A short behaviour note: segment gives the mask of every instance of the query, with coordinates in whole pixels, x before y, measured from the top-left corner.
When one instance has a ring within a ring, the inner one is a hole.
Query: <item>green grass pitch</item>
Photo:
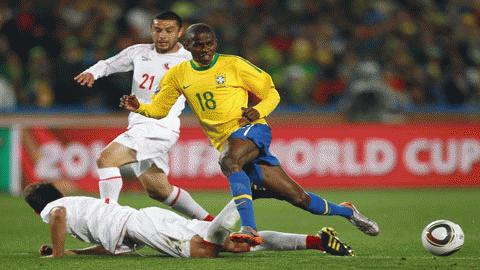
[[[0,229],[0,269],[160,269],[305,269],[480,269],[480,189],[422,189],[418,190],[380,190],[316,191],[322,196],[336,202],[352,200],[363,213],[377,220],[381,228],[379,237],[371,237],[364,235],[342,218],[311,215],[284,202],[268,199],[255,201],[255,210],[259,229],[263,229],[302,233],[315,233],[323,226],[333,226],[338,232],[340,237],[352,246],[356,253],[356,257],[336,257],[325,255],[315,251],[299,251],[277,252],[271,251],[242,254],[234,254],[222,253],[219,259],[181,259],[165,257],[150,249],[144,249],[135,254],[120,257],[104,256],[83,256],[69,257],[57,260],[39,258],[37,251],[41,243],[49,243],[48,225],[44,224],[21,199],[0,193],[1,216]],[[420,233],[425,225],[436,219],[449,219],[461,225],[465,233],[465,245],[460,251],[448,257],[435,257],[424,251],[420,241]],[[213,213],[218,212],[229,199],[229,194],[218,192],[191,193],[207,209]],[[120,203],[138,207],[160,205],[143,194],[126,193],[121,195]],[[86,247],[87,245],[69,236],[65,247],[70,248]]]

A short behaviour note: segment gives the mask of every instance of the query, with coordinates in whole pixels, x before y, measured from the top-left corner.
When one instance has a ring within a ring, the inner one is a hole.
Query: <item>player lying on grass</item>
[[[86,254],[110,254],[114,255],[128,253],[146,245],[160,252],[173,257],[216,258],[221,250],[233,252],[246,252],[252,249],[249,244],[232,242],[228,237],[230,230],[240,218],[235,208],[235,204],[232,200],[211,222],[186,219],[169,210],[156,207],[143,208],[139,210],[112,202],[108,204],[103,200],[89,197],[74,196],[66,197],[51,183],[36,183],[26,187],[24,193],[26,202],[39,214],[44,222],[50,225],[52,245],[41,245],[40,252],[41,256],[56,257],[61,257],[65,255]],[[317,236],[284,233],[269,231],[259,232],[265,240],[263,244],[253,248],[253,250],[284,250],[317,249],[333,255],[352,256],[353,252],[350,247],[342,243],[331,228],[323,228]],[[80,240],[97,245],[85,249],[65,250],[64,246],[66,232]]]
[[[221,152],[220,165],[223,173],[228,179],[232,196],[237,204],[237,209],[240,214],[242,227],[239,232],[232,234],[231,238],[237,241],[244,241],[254,245],[261,243],[262,239],[258,234],[254,215],[251,188],[252,183],[270,191],[275,198],[283,199],[298,207],[317,215],[333,215],[345,217],[363,232],[372,236],[378,235],[379,229],[377,223],[358,212],[351,203],[334,204],[313,193],[307,192],[284,171],[278,159],[270,153],[271,131],[265,119],[278,105],[280,98],[270,75],[239,56],[218,54],[216,35],[209,25],[199,23],[192,25],[187,29],[185,36],[185,48],[192,53],[193,60],[181,63],[170,69],[162,79],[158,93],[153,97],[151,103],[139,102],[135,95],[123,96],[120,102],[121,107],[148,117],[160,119],[166,116],[179,97],[184,96],[197,117],[201,126],[213,145]],[[248,96],[249,92],[258,97],[261,101],[253,107],[248,107]]]

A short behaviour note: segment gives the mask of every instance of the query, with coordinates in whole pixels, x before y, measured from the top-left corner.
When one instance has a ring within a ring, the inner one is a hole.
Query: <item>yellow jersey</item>
[[[148,117],[157,118],[165,117],[179,96],[183,94],[197,117],[204,131],[214,147],[221,151],[224,143],[231,134],[240,127],[239,121],[242,117],[242,107],[248,107],[248,92],[254,93],[261,101],[253,107],[260,113],[260,118],[253,123],[266,124],[265,117],[273,111],[280,101],[280,97],[273,83],[271,76],[241,57],[231,55],[215,54],[210,64],[206,66],[200,66],[193,60],[180,63],[169,70],[164,76],[159,86],[158,91],[153,97],[150,104],[141,103],[136,112]]]

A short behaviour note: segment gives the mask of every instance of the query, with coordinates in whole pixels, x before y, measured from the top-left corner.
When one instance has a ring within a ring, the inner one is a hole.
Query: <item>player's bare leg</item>
[[[193,199],[189,193],[185,190],[170,184],[166,174],[154,164],[141,175],[138,178],[151,198],[163,203],[182,213],[187,215],[192,218],[196,219],[209,221],[213,219],[213,217]]]
[[[242,169],[245,164],[255,159],[258,155],[259,151],[255,144],[250,140],[232,139],[228,139],[228,142],[220,158],[220,163],[222,171],[229,180],[231,193],[236,204],[241,217],[241,228],[239,232],[231,234],[230,238],[234,241],[241,242],[246,242],[252,245],[257,245],[263,242],[263,241],[256,231],[257,231],[253,209],[252,195],[250,185],[250,179],[248,176]]]
[[[97,160],[97,166],[100,168],[115,167],[119,167],[131,163],[136,162],[136,151],[121,144],[116,142],[112,142],[101,152],[100,156]]]
[[[279,199],[285,200],[298,207],[318,215],[337,215],[345,217],[353,224],[363,232],[368,235],[374,236],[378,235],[379,231],[378,224],[374,221],[369,219],[363,215],[350,204],[335,204],[321,198],[315,194],[307,192],[286,173],[281,166],[274,166],[260,165],[263,175],[263,186],[274,194],[277,195]]]
[[[157,168],[154,163],[151,167],[140,176],[138,178],[148,194],[150,198],[161,202],[165,201],[172,192],[174,188],[168,181],[167,177],[161,169]]]
[[[263,175],[263,186],[275,194],[280,198],[288,201],[293,205],[303,209],[307,210],[309,204],[311,199],[301,186],[288,176],[281,166],[274,166],[260,165]]]
[[[118,201],[119,194],[123,183],[119,167],[131,163],[136,162],[136,151],[116,142],[112,142],[101,152],[100,156],[97,160],[98,173],[99,177],[99,185],[100,197],[108,202],[111,201]]]

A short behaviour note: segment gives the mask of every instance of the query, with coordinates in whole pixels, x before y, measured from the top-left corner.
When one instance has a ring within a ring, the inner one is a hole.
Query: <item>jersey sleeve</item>
[[[41,218],[44,223],[49,223],[50,216],[50,212],[52,209],[52,207],[48,207],[48,205],[41,211],[40,216]]]
[[[260,100],[258,104],[253,107],[260,113],[260,118],[263,118],[269,115],[276,107],[280,101],[280,97],[277,90],[275,88],[274,84],[270,75],[249,62],[245,59],[239,58],[237,64],[239,68],[239,75],[246,88],[246,90],[256,95]]]
[[[55,202],[51,202],[45,206],[43,210],[40,213],[40,217],[41,217],[43,222],[48,223],[49,223],[50,219],[50,213],[52,209],[56,207],[61,206],[61,205],[57,203],[54,201]]]
[[[83,72],[88,72],[93,74],[95,81],[99,78],[107,76],[114,73],[125,72],[133,70],[133,53],[136,47],[128,47],[117,54],[105,60],[101,60]]]
[[[159,119],[163,118],[167,116],[171,108],[175,103],[181,94],[176,78],[176,69],[172,69],[165,74],[160,83],[155,94],[153,95],[151,103],[140,103],[139,108],[135,112],[143,115],[147,117]]]

